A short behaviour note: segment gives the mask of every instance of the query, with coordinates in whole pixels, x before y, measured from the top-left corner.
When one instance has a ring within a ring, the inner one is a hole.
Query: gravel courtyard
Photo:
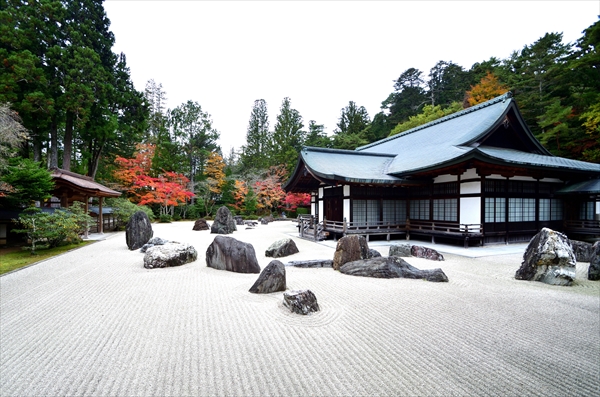
[[[439,263],[410,257],[407,262],[419,268],[441,267],[451,281],[435,284],[420,280],[363,278],[344,275],[329,268],[309,269],[286,267],[288,289],[310,289],[316,296],[322,311],[308,316],[294,315],[282,306],[283,293],[258,295],[247,292],[259,275],[221,271],[206,267],[205,252],[215,236],[207,231],[192,231],[192,222],[153,225],[155,236],[192,244],[198,249],[198,261],[180,267],[148,270],[143,267],[143,253],[127,250],[124,232],[106,234],[104,240],[0,277],[0,396],[383,396],[600,396],[600,282],[586,280],[588,263],[578,263],[576,285],[567,288],[513,279],[522,259],[522,252],[468,248],[469,256],[458,255],[462,250],[438,248],[447,259]],[[263,254],[272,242],[284,237],[293,237],[301,253],[280,260],[332,259],[333,243],[314,243],[297,238],[297,231],[293,222],[276,222],[249,230],[239,230],[230,236],[253,244],[262,269],[272,260]],[[387,256],[388,244],[381,242],[370,245]],[[473,252],[488,252],[474,258]]]

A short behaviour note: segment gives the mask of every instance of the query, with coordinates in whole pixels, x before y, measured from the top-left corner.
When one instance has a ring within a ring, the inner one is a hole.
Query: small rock
[[[309,290],[295,290],[297,291],[284,292],[283,298],[284,298],[283,302],[284,306],[288,308],[293,312],[299,314],[306,315],[310,313],[320,311],[319,306],[317,302],[316,296]]]
[[[600,280],[600,241],[597,241],[593,246],[592,253],[590,257],[590,264],[588,270],[588,279],[596,281],[596,280]]]
[[[299,252],[299,251],[294,241],[290,238],[286,238],[277,241],[272,244],[265,252],[265,256],[274,258],[283,257],[295,254]]]
[[[369,249],[368,252],[368,258],[370,258],[381,257],[381,256],[380,252],[374,249]]]
[[[593,250],[593,244],[586,242],[574,240],[570,240],[573,251],[577,262],[590,262],[591,257]]]
[[[411,246],[412,245],[403,243],[404,244],[398,244],[390,246],[389,252],[389,256],[406,257],[410,257],[411,255]]]
[[[210,226],[206,219],[201,218],[201,219],[196,220],[194,224],[193,229],[195,231],[209,230],[210,228]]]
[[[152,237],[146,244],[140,248],[140,253],[144,253],[148,250],[147,249],[156,245],[163,245],[169,242],[169,240],[163,239],[159,237]]]
[[[437,261],[444,261],[444,258],[442,254],[438,252],[434,249],[428,248],[426,247],[413,245],[411,248],[411,255],[418,258],[422,258]]]

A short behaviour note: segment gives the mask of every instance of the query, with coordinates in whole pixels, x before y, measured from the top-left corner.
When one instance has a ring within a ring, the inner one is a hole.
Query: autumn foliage
[[[183,175],[173,172],[165,171],[155,177],[151,175],[151,166],[155,148],[152,144],[138,144],[136,147],[136,153],[134,159],[127,159],[122,157],[118,157],[114,160],[118,167],[113,176],[121,183],[122,187],[127,193],[131,201],[135,202],[141,205],[156,204],[160,206],[160,214],[174,215],[174,207],[185,203],[195,195],[186,188],[190,180]]]
[[[469,105],[472,106],[487,101],[503,94],[509,91],[508,87],[500,83],[495,75],[488,71],[486,75],[482,78],[480,82],[474,86],[472,86],[470,90],[466,92],[467,97],[466,99]]]

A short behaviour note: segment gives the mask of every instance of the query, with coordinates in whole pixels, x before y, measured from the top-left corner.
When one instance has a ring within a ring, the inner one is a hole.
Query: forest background
[[[78,1],[52,0],[36,1],[0,0],[0,184],[0,205],[4,207],[24,207],[49,198],[46,169],[57,167],[93,177],[99,182],[124,193],[126,199],[137,204],[150,206],[156,215],[172,218],[196,218],[213,214],[218,206],[225,205],[238,214],[249,216],[286,213],[291,216],[309,204],[309,195],[286,194],[281,187],[292,173],[303,145],[351,150],[485,101],[508,91],[512,92],[530,129],[548,150],[558,156],[599,163],[600,159],[600,22],[593,23],[574,43],[564,43],[561,32],[542,33],[539,39],[504,58],[493,57],[466,67],[441,59],[426,72],[412,67],[401,72],[382,101],[380,111],[371,117],[364,107],[352,100],[341,110],[336,128],[331,135],[325,134],[323,125],[314,120],[307,120],[293,107],[291,97],[283,98],[272,127],[265,99],[257,99],[251,107],[245,142],[238,151],[223,152],[218,143],[220,132],[214,128],[211,116],[199,103],[189,100],[174,108],[166,108],[167,93],[160,82],[149,80],[143,92],[134,89],[125,53],[113,53],[115,39],[101,1],[87,0]]]

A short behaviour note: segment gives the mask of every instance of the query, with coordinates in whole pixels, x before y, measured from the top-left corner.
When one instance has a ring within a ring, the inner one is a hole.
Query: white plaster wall
[[[464,197],[460,199],[460,218],[459,223],[464,224],[478,224],[482,223],[481,214],[481,199],[478,197]]]
[[[350,221],[350,199],[344,199],[343,202],[343,217],[348,221]]]
[[[562,183],[562,180],[557,178],[543,178],[539,180],[541,181],[539,182],[556,183]]]
[[[461,179],[473,179],[480,178],[480,177],[477,173],[476,169],[474,168],[470,168],[472,169],[468,169],[461,175]]]
[[[596,220],[600,220],[600,201],[597,201],[596,204],[595,218]]]
[[[536,181],[536,179],[532,177],[522,176],[516,176],[509,178],[509,180],[514,181]]]
[[[324,213],[324,203],[323,201],[319,201],[318,205],[319,210],[319,214],[318,221],[323,221]]]
[[[506,178],[500,175],[496,174],[493,174],[489,176],[486,176],[486,179],[498,179],[505,180]]]
[[[471,182],[461,183],[460,186],[460,194],[477,194],[481,193],[481,184],[480,180],[475,182]]]
[[[343,194],[345,197],[350,195],[350,186],[348,185],[344,185],[343,188]]]
[[[458,180],[458,177],[455,175],[451,175],[447,174],[445,175],[441,175],[435,178],[434,179],[434,183],[454,182]]]
[[[319,198],[323,198],[323,190],[324,190],[323,188],[319,188],[318,191],[318,196]]]

